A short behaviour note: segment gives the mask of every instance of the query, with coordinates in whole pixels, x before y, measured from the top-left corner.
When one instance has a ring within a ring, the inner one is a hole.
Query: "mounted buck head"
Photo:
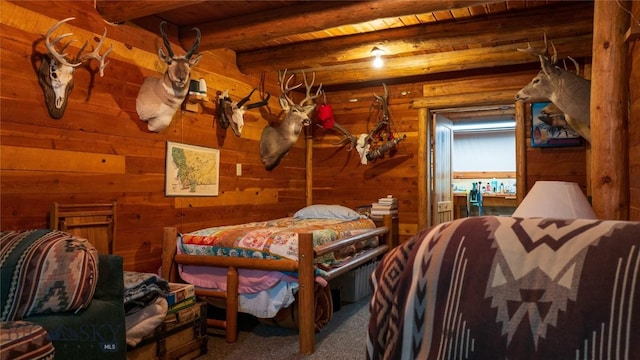
[[[56,119],[62,118],[68,102],[68,98],[74,86],[73,77],[75,69],[86,61],[93,59],[99,61],[99,73],[102,78],[104,69],[108,63],[103,62],[112,50],[112,45],[102,56],[98,53],[103,43],[106,36],[106,27],[101,39],[93,51],[82,55],[89,42],[87,40],[73,59],[67,59],[68,54],[64,52],[67,48],[74,40],[70,40],[61,46],[59,51],[55,48],[64,38],[74,35],[71,33],[66,33],[51,40],[51,36],[62,24],[75,19],[73,16],[60,21],[50,28],[45,36],[45,45],[49,53],[48,55],[43,55],[39,70],[39,82],[44,92],[45,100],[50,116]]]
[[[590,143],[590,82],[574,73],[556,65],[557,57],[555,46],[553,56],[549,57],[547,44],[545,35],[545,47],[544,51],[534,49],[530,46],[526,49],[517,49],[539,57],[542,69],[531,82],[521,89],[515,96],[516,101],[551,101],[565,114],[565,118],[570,127]]]
[[[160,25],[160,30],[167,55],[162,48],[158,48],[158,57],[167,64],[167,68],[162,78],[154,77],[147,77],[141,86],[136,101],[136,110],[141,120],[148,122],[148,129],[153,132],[158,132],[166,128],[170,123],[176,111],[185,99],[189,89],[191,69],[199,62],[202,54],[194,54],[200,42],[201,34],[199,28],[193,28],[197,35],[192,47],[184,56],[176,56],[163,29],[166,22],[162,21]]]
[[[309,85],[306,76],[303,71],[304,84],[306,88],[306,96],[299,104],[295,104],[289,96],[289,92],[301,86],[302,83],[292,86],[289,85],[294,76],[293,73],[285,82],[286,74],[286,70],[279,74],[279,80],[282,93],[279,99],[281,107],[285,110],[285,117],[281,124],[277,127],[269,125],[264,128],[261,135],[260,144],[260,155],[263,163],[267,170],[271,170],[277,166],[284,155],[286,155],[296,142],[301,131],[304,126],[308,126],[311,122],[309,116],[316,107],[312,100],[320,96],[321,92],[322,84],[318,88],[314,96],[311,95],[311,89],[315,80],[315,72],[313,75],[313,79]]]
[[[219,97],[219,114],[218,114],[221,127],[225,129],[230,125],[234,133],[237,137],[240,137],[244,126],[244,118],[243,118],[245,111],[251,109],[267,105],[270,97],[270,93],[267,93],[267,97],[262,101],[246,105],[244,105],[250,98],[256,89],[254,88],[246,97],[237,102],[233,102],[229,96],[229,90],[225,90]]]

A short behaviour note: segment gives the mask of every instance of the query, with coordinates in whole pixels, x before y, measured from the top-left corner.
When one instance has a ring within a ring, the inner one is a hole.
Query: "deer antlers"
[[[303,80],[304,82],[293,86],[289,86],[290,82],[291,82],[295,75],[296,74],[291,74],[285,81],[287,69],[283,71],[278,71],[278,77],[280,85],[281,91],[281,97],[285,99],[290,106],[296,105],[295,102],[287,95],[290,91],[298,88],[304,84],[306,89],[306,97],[298,105],[303,106],[306,104],[311,104],[313,100],[319,97],[322,93],[322,84],[320,84],[314,95],[311,95],[311,90],[314,84],[315,80],[315,73],[313,73],[313,77],[310,84],[308,81],[305,73],[302,70]]]
[[[59,36],[52,40],[50,40],[51,36],[62,24],[75,19],[75,17],[70,17],[60,21],[50,28],[47,33],[45,39],[45,45],[51,55],[61,64],[74,68],[80,66],[85,60],[96,59],[99,63],[99,68],[100,76],[103,76],[105,67],[109,63],[104,61],[113,48],[113,44],[100,56],[99,51],[103,43],[107,32],[106,27],[99,42],[93,51],[87,54],[82,55],[82,53],[88,44],[87,40],[81,48],[72,63],[65,58],[69,55],[63,51],[74,41],[73,39],[64,44],[60,50],[64,53],[59,53],[54,47],[65,38],[74,35],[71,33],[66,33]]]
[[[544,35],[544,50],[532,48],[530,44],[531,43],[527,43],[527,49],[517,48],[517,50],[535,56],[539,56],[541,63],[546,62],[552,65],[555,65],[557,61],[557,51],[552,41],[551,46],[553,50],[553,56],[549,57],[548,45],[546,36],[546,32]]]

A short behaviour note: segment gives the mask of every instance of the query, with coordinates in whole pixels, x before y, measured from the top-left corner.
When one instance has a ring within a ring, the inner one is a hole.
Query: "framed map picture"
[[[582,143],[582,137],[575,132],[567,123],[562,113],[556,114],[552,114],[543,111],[551,102],[537,102],[531,104],[531,122],[532,126],[531,133],[531,147],[553,147],[580,146]]]
[[[172,142],[167,142],[165,185],[165,190],[166,196],[217,196],[219,187],[219,150],[211,148],[203,147]]]

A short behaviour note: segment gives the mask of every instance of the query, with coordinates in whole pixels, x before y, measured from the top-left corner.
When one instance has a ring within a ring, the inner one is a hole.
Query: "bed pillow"
[[[355,220],[362,216],[352,209],[338,205],[312,205],[301,209],[294,214],[294,218],[299,219],[334,219]]]

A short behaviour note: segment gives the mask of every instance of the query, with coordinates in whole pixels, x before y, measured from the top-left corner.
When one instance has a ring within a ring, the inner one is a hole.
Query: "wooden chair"
[[[52,203],[50,214],[50,227],[55,230],[59,230],[67,232],[89,240],[92,245],[96,248],[99,254],[113,254],[115,240],[116,224],[116,200],[109,203],[87,204],[60,204],[56,202]]]

